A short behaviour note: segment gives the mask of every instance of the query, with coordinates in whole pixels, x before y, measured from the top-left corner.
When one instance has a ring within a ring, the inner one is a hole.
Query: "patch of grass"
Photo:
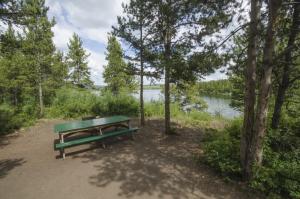
[[[171,117],[171,119],[177,123],[187,126],[195,126],[202,127],[217,128],[224,125],[227,121],[227,120],[221,117],[216,117],[206,112],[200,111],[193,109],[189,112],[185,112],[180,109],[180,105],[177,103],[172,103],[170,107]],[[151,102],[145,103],[145,116],[148,117],[163,118],[164,116],[164,103],[160,101],[155,101]]]

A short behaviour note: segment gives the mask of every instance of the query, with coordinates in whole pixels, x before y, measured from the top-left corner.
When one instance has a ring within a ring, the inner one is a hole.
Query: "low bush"
[[[90,115],[92,113],[91,109],[96,102],[97,96],[93,94],[89,91],[79,89],[67,88],[61,88],[63,89],[59,89],[56,93],[56,96],[53,101],[51,107],[47,109],[47,116],[50,117],[76,118],[81,116]]]
[[[11,106],[7,104],[1,104],[0,107],[0,135],[3,134],[7,134],[12,132],[17,129],[18,129],[23,126],[27,126],[33,123],[33,122],[36,118],[36,116],[34,113],[34,108],[30,106],[26,105],[24,105],[21,109]]]
[[[119,94],[118,96],[114,96],[112,93],[108,92],[104,92],[101,96],[98,96],[96,102],[93,104],[92,109],[92,113],[95,115],[103,116],[116,115],[120,115],[137,116],[139,111],[139,105],[137,101],[133,96],[123,93]]]
[[[18,122],[16,117],[15,116],[15,110],[11,107],[9,105],[3,104],[1,105],[0,106],[0,126],[1,126],[0,130],[0,134],[5,134],[10,132],[14,129],[20,128],[19,127],[19,122]]]
[[[206,127],[216,128],[218,125],[222,125],[225,123],[225,119],[221,117],[215,117],[208,113],[203,111],[200,111],[194,108],[187,112],[183,111],[180,107],[179,103],[171,103],[170,108],[171,116],[172,120],[173,120],[180,124],[189,126],[189,125],[201,127],[207,126]],[[151,101],[153,102],[149,102],[145,103],[145,116],[148,117],[152,117],[163,118],[164,116],[164,103],[161,101]]]
[[[145,103],[144,107],[145,111],[145,116],[148,117],[163,117],[164,113],[164,105],[162,101],[151,101],[153,102],[149,102]]]
[[[164,117],[164,102],[162,101],[153,101],[145,103],[145,108],[144,106],[145,112],[145,116],[148,117]],[[171,115],[172,117],[176,117],[183,114],[185,113],[181,110],[180,111],[180,107],[178,103],[173,103],[170,105],[170,109]]]
[[[88,90],[69,88],[63,88],[58,90],[52,104],[50,108],[47,109],[47,116],[50,117],[76,118],[86,116],[95,115],[104,116],[124,114],[125,115],[134,116],[138,115],[139,108],[138,103],[132,96],[124,94],[120,94],[116,96],[109,92],[93,93]]]
[[[288,122],[286,122],[284,127],[282,127],[277,130],[269,130],[268,135],[264,149],[264,159],[262,167],[255,167],[254,178],[250,186],[272,195],[272,197],[281,195],[285,198],[300,198],[300,130],[300,123],[299,118],[296,119],[292,119]]]
[[[295,121],[292,123],[288,124],[276,131],[268,130],[267,136],[264,147],[264,158],[262,166],[258,167],[254,167],[254,176],[250,184],[252,188],[262,191],[270,198],[291,198],[295,199],[300,198],[300,135],[299,137],[300,128],[299,121]],[[208,133],[204,141],[204,161],[225,176],[231,178],[241,176],[241,171],[239,159],[240,135],[242,126],[242,122],[239,120],[233,120],[224,130]]]
[[[241,169],[239,159],[239,146],[240,140],[241,124],[241,120],[234,120],[222,131],[215,131],[208,134],[204,140],[203,148],[204,152],[204,161],[211,166],[217,170],[221,172],[222,175],[232,177],[240,177]]]

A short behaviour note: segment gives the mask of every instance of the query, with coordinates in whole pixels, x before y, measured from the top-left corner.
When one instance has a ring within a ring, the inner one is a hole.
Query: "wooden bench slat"
[[[57,133],[61,133],[81,130],[85,129],[89,129],[105,125],[113,125],[113,124],[126,122],[130,120],[130,118],[126,116],[123,116],[119,115],[121,116],[116,116],[101,118],[88,120],[76,121],[66,123],[58,124],[54,126],[54,132]]]
[[[102,135],[92,136],[79,139],[73,140],[67,142],[55,144],[55,148],[56,150],[69,147],[83,144],[91,142],[100,140],[106,138],[120,135],[125,134],[136,131],[139,129],[137,128],[131,128],[129,129],[124,129],[116,131],[104,132],[104,134]]]

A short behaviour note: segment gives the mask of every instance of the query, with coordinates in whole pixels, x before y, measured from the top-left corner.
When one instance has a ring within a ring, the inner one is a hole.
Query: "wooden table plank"
[[[89,120],[79,121],[70,122],[68,123],[58,124],[54,126],[54,132],[57,133],[61,133],[73,131],[77,131],[78,130],[92,128],[107,125],[114,124],[122,122],[125,122],[130,120],[130,118],[126,116],[123,116],[119,115],[121,116],[116,116],[101,118]]]

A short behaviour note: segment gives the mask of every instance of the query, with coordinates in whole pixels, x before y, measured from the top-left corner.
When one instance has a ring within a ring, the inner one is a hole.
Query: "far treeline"
[[[141,126],[145,125],[146,107],[143,99],[144,79],[164,82],[164,99],[162,112],[165,123],[164,133],[171,136],[176,133],[171,124],[171,119],[173,108],[172,93],[174,88],[181,93],[205,92],[211,95],[223,92],[231,96],[231,105],[244,112],[242,120],[233,122],[219,132],[212,132],[205,144],[204,155],[207,163],[225,175],[238,177],[253,187],[268,194],[270,198],[300,198],[300,75],[300,0],[250,0],[246,2],[241,0],[208,1],[204,0],[132,0],[123,5],[123,14],[117,18],[117,22],[108,35],[108,42],[103,77],[106,83],[105,92],[98,97],[86,90],[93,87],[87,62],[87,54],[79,37],[75,33],[68,44],[68,52],[64,54],[56,49],[53,43],[53,33],[51,29],[55,24],[55,20],[48,19],[44,0],[0,0],[0,19],[5,30],[1,32],[0,49],[0,75],[1,109],[0,120],[1,126],[11,122],[8,118],[15,118],[13,123],[17,126],[29,118],[43,118],[49,108],[51,114],[72,112],[77,116],[87,113],[98,113],[117,114],[121,111],[139,114]],[[225,66],[229,79],[207,83],[200,83],[203,77],[212,73]],[[124,95],[124,91],[130,92],[135,89],[139,86],[140,94],[139,109],[131,108],[136,100]],[[130,49],[124,52],[120,42]]]
[[[204,81],[203,83],[203,81],[196,83],[197,90],[198,90],[200,95],[204,95],[217,97],[226,98],[230,98],[233,90],[231,81],[224,79],[225,80],[220,80]]]

